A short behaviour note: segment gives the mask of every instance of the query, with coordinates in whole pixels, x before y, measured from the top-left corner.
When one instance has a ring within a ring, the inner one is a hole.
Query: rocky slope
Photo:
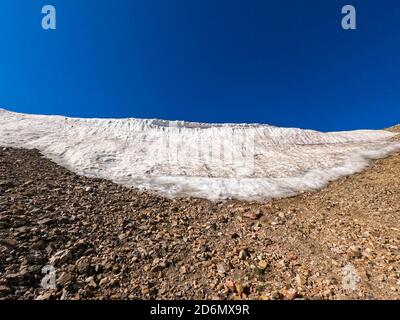
[[[334,182],[318,192],[305,192],[295,197],[275,200],[264,204],[234,201],[215,202],[191,198],[169,199],[154,194],[138,192],[101,179],[92,179],[76,175],[44,158],[35,150],[0,148],[0,299],[297,299],[400,299],[400,153],[378,161],[369,170]],[[56,290],[46,290],[41,287],[42,267],[52,263],[56,269]]]

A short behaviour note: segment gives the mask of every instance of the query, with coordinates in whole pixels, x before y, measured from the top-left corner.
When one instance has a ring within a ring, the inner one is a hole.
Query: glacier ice
[[[76,173],[91,177],[105,178],[124,185],[159,192],[167,196],[193,196],[214,200],[221,199],[262,200],[295,195],[301,191],[317,189],[340,177],[358,172],[366,168],[372,159],[380,158],[400,149],[400,144],[393,140],[394,133],[383,131],[364,130],[328,133],[292,128],[284,128],[258,124],[212,124],[150,119],[90,119],[21,114],[0,109],[0,146],[40,149],[43,155]]]

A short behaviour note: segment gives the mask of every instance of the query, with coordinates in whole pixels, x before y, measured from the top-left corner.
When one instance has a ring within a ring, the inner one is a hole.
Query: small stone
[[[69,273],[65,272],[63,272],[57,280],[57,284],[58,283],[62,286],[64,286],[69,283],[73,280],[73,276]]]
[[[240,237],[238,233],[235,232],[231,234],[231,238],[234,239],[236,239]]]
[[[273,300],[277,300],[281,298],[281,296],[280,292],[276,291],[273,291],[271,294],[271,299]]]
[[[38,249],[40,250],[44,250],[46,247],[46,242],[43,240],[37,240],[39,241],[35,242],[34,246]]]
[[[258,267],[255,267],[253,270],[254,274],[257,276],[262,276],[264,274],[264,270]]]
[[[249,212],[244,214],[244,218],[245,217],[251,220],[256,220],[258,219],[263,215],[261,211],[258,211],[254,212]]]
[[[90,261],[87,259],[82,259],[84,260],[80,260],[77,264],[77,269],[80,274],[88,274],[91,268]]]
[[[49,218],[45,218],[40,220],[39,221],[38,219],[37,224],[42,225],[50,225],[54,223],[56,221],[53,219]]]
[[[292,288],[288,290],[287,291],[285,297],[288,300],[295,300],[298,296],[298,294],[296,290]]]
[[[90,277],[89,277],[85,279],[85,283],[87,283],[89,287],[94,289],[97,288],[97,284],[92,276]]]
[[[361,255],[366,258],[370,260],[373,260],[372,250],[368,248],[364,251],[363,251]]]
[[[141,290],[142,295],[147,295],[150,291],[148,287],[142,287]]]
[[[220,275],[225,275],[230,269],[228,265],[224,263],[219,263],[217,266],[217,270]]]
[[[264,260],[260,260],[258,264],[258,266],[261,270],[265,270],[266,269],[268,265],[266,261]]]
[[[44,293],[35,298],[35,300],[50,300],[52,298],[53,294],[52,292],[48,292]]]
[[[167,288],[164,286],[163,286],[159,289],[158,293],[162,295],[166,293],[167,292]]]
[[[63,264],[70,260],[72,257],[71,251],[69,250],[63,250],[59,251],[50,258],[50,264],[52,264],[54,266],[58,266]]]
[[[101,279],[99,283],[100,286],[103,287],[107,286],[109,282],[109,280],[106,276],[105,278]]]
[[[243,294],[244,290],[244,286],[240,283],[235,283],[235,288],[238,294],[241,295]]]
[[[306,278],[305,276],[301,274],[297,274],[295,278],[297,285],[302,286],[304,286],[307,282]]]
[[[25,226],[23,226],[15,229],[17,232],[23,234],[21,233],[26,233],[27,231],[27,227]]]
[[[350,256],[356,258],[360,258],[362,254],[361,252],[361,248],[358,246],[353,246],[355,245],[351,246],[350,245],[348,252]]]
[[[7,274],[6,277],[5,277],[8,282],[17,282],[22,278],[20,273],[14,273],[10,274]]]
[[[62,296],[61,294],[60,300],[67,300],[69,296],[69,294],[67,290],[63,289],[62,292]]]
[[[7,239],[1,239],[0,242],[2,244],[9,247],[14,247],[19,243],[14,239],[9,238]]]
[[[184,266],[182,266],[179,270],[181,274],[186,274],[187,272],[187,268]]]
[[[8,180],[0,180],[0,186],[2,187],[6,187],[10,188],[14,186],[13,182]]]
[[[225,281],[225,287],[232,292],[235,292],[235,288],[236,289],[234,281],[233,281],[229,279]]]
[[[239,258],[240,260],[244,260],[248,257],[248,253],[247,250],[241,250],[239,253]]]
[[[10,288],[6,286],[2,285],[0,285],[0,297],[3,296],[7,295],[10,292]]]

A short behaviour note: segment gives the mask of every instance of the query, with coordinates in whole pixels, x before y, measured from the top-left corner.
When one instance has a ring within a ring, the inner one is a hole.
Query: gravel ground
[[[143,193],[102,180],[78,176],[42,157],[37,150],[0,148],[0,299],[400,299],[400,153],[374,163],[369,170],[339,180],[316,192],[305,192],[295,197],[275,200],[264,204],[234,201],[211,202],[207,200],[186,198],[170,199],[149,193]],[[44,290],[41,285],[42,269],[46,265],[54,265],[56,272],[56,288]]]

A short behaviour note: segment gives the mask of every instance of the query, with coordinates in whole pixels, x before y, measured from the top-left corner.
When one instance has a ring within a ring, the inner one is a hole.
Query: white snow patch
[[[363,170],[370,164],[370,160],[384,157],[400,148],[400,144],[390,139],[397,134],[384,131],[361,130],[357,131],[324,133],[315,131],[255,124],[211,124],[174,121],[131,119],[86,119],[20,114],[0,109],[0,146],[37,148],[47,157],[77,173],[87,176],[105,178],[121,184],[145,190],[157,191],[168,196],[195,196],[214,200],[221,199],[263,200],[294,195],[301,191],[321,188],[330,181]]]

